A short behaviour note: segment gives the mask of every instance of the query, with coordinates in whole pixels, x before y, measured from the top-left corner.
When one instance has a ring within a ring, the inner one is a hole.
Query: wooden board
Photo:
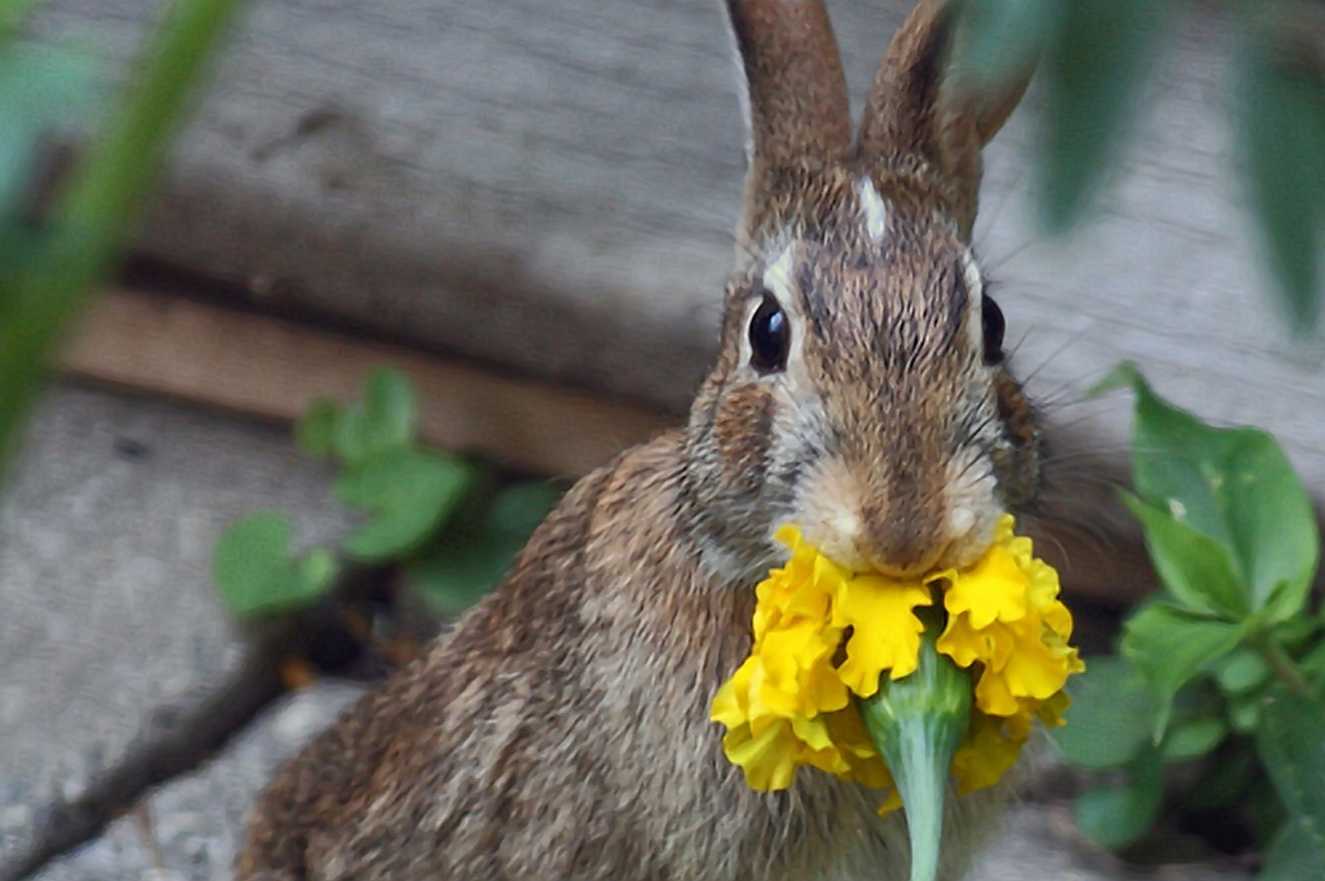
[[[605,462],[626,446],[647,440],[670,421],[654,411],[506,377],[395,346],[377,344],[292,323],[179,298],[112,290],[98,300],[64,350],[61,366],[75,376],[182,399],[263,418],[293,422],[320,396],[345,401],[358,397],[364,380],[377,367],[392,366],[411,376],[420,398],[420,431],[424,439],[445,449],[477,453],[517,468],[553,476],[577,476]]]

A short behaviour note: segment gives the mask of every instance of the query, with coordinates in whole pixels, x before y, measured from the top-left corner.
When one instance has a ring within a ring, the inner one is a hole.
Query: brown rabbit
[[[787,792],[755,793],[722,754],[720,727],[709,721],[709,701],[750,649],[754,585],[785,553],[771,538],[778,525],[794,521],[810,540],[848,567],[904,574],[972,560],[984,551],[999,515],[1031,500],[1038,483],[1038,437],[1027,403],[1003,364],[1001,313],[987,296],[969,246],[981,168],[979,151],[1019,101],[1026,78],[980,95],[953,90],[943,57],[954,14],[943,2],[921,2],[888,49],[853,143],[844,76],[821,0],[727,0],[748,87],[751,145],[738,264],[727,286],[720,356],[694,403],[687,426],[631,451],[580,481],[532,538],[509,578],[422,659],[360,702],[280,772],[255,809],[237,873],[241,881],[573,879],[894,879],[906,877],[904,820],[876,816],[879,794],[808,769]],[[959,873],[988,797],[952,799],[944,872]]]

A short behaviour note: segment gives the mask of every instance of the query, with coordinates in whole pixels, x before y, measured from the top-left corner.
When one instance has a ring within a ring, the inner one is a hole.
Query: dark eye
[[[752,352],[750,365],[761,374],[780,371],[785,368],[790,342],[790,328],[785,314],[775,298],[766,292],[752,318],[748,333]]]
[[[1001,363],[1005,357],[1002,349],[1005,330],[1005,321],[1002,311],[993,299],[988,296],[982,296],[982,319],[984,350],[984,363],[991,366]]]

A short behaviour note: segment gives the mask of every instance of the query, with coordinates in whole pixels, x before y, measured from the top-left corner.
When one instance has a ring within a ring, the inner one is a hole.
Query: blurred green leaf
[[[1069,691],[1073,702],[1068,724],[1050,731],[1051,737],[1068,760],[1082,767],[1100,769],[1125,765],[1150,744],[1156,710],[1155,701],[1141,678],[1121,657],[1099,656],[1088,658],[1086,671],[1070,680]]]
[[[1317,327],[1322,290],[1321,261],[1325,248],[1325,70],[1313,70],[1308,63],[1293,64],[1285,47],[1277,49],[1271,44],[1271,28],[1252,27],[1240,59],[1241,99],[1236,127],[1242,135],[1252,202],[1286,312],[1300,334]]]
[[[1160,511],[1130,493],[1122,492],[1124,503],[1142,525],[1151,559],[1164,586],[1185,606],[1196,611],[1217,613],[1233,618],[1243,617],[1249,612],[1247,592],[1240,583],[1230,553],[1214,540],[1187,525],[1180,500],[1170,500],[1170,511]]]
[[[1149,747],[1128,768],[1126,781],[1120,785],[1099,787],[1085,791],[1075,800],[1074,815],[1081,832],[1100,846],[1112,849],[1121,849],[1137,841],[1147,833],[1157,818],[1163,795],[1162,769],[1157,751]]]
[[[1160,747],[1163,759],[1167,762],[1189,761],[1204,756],[1219,746],[1229,733],[1228,725],[1222,719],[1212,718],[1204,718],[1177,723],[1170,728]]]
[[[434,610],[443,615],[455,616],[474,604],[496,586],[509,570],[523,543],[518,537],[492,530],[486,530],[477,535],[468,536],[462,541],[445,541],[410,567],[407,572],[411,585],[416,587]]]
[[[292,530],[289,518],[273,513],[258,513],[237,521],[225,530],[214,549],[213,574],[227,608],[235,616],[248,617],[292,610],[315,603],[330,586],[336,570],[335,560],[326,549],[316,549],[300,562],[291,557],[290,546]]]
[[[1223,749],[1208,765],[1205,771],[1184,795],[1184,806],[1193,811],[1215,810],[1241,802],[1251,781],[1261,773],[1254,751],[1241,740],[1231,747],[1227,740]]]
[[[341,411],[339,405],[331,399],[321,398],[314,401],[295,426],[295,438],[297,446],[308,455],[320,459],[329,457],[334,449],[334,440]]]
[[[1306,818],[1290,816],[1284,823],[1265,855],[1258,881],[1320,881],[1325,863],[1325,849],[1319,828]]]
[[[126,96],[123,106],[74,174],[50,215],[50,233],[39,259],[23,271],[0,274],[0,458],[11,451],[16,430],[27,412],[62,327],[74,316],[134,225],[142,196],[157,167],[163,146],[181,116],[186,99],[238,0],[197,0],[173,5],[162,26],[149,43],[146,59]]]
[[[1257,734],[1257,749],[1275,787],[1289,812],[1308,819],[1314,827],[1320,848],[1325,849],[1325,703],[1318,698],[1295,694],[1283,688],[1278,688],[1263,702],[1260,725]]]
[[[1236,567],[1236,577],[1250,588],[1250,608],[1271,622],[1292,619],[1303,607],[1319,557],[1319,532],[1311,502],[1282,450],[1270,434],[1251,428],[1216,429],[1156,395],[1133,366],[1121,365],[1106,384],[1130,383],[1136,396],[1133,442],[1133,479],[1137,494],[1157,512],[1165,511],[1185,528],[1208,537],[1225,549]],[[1214,553],[1207,546],[1199,550],[1182,530],[1156,528],[1154,515],[1146,521],[1147,540],[1161,569],[1178,570],[1177,560],[1190,565],[1183,569],[1191,578],[1166,585],[1187,603],[1200,588],[1193,579],[1208,578],[1206,598],[1212,608],[1228,609],[1228,585],[1209,571],[1216,563],[1196,560],[1198,549],[1203,556]]]
[[[1166,731],[1174,694],[1210,664],[1234,649],[1246,633],[1246,626],[1199,616],[1166,603],[1153,603],[1132,616],[1126,623],[1121,652],[1147,680],[1158,702],[1154,720],[1154,737],[1157,741]]]
[[[559,501],[564,492],[549,481],[529,481],[510,485],[497,493],[492,502],[490,521],[492,527],[525,540],[546,517]]]
[[[400,371],[382,367],[371,374],[365,384],[363,398],[344,408],[336,422],[332,443],[336,454],[349,466],[356,467],[389,450],[408,446],[414,438],[416,414],[415,397],[411,381]]]
[[[1260,723],[1262,700],[1260,695],[1252,693],[1233,697],[1229,702],[1228,716],[1232,729],[1239,734],[1245,735],[1253,733]]]
[[[478,526],[461,527],[444,536],[437,546],[407,570],[410,580],[435,610],[447,616],[456,616],[498,585],[533,532],[560,499],[562,493],[549,482],[526,482],[512,485],[497,493]]]
[[[1269,666],[1259,652],[1249,648],[1242,648],[1234,652],[1214,667],[1215,677],[1221,690],[1230,695],[1244,695],[1257,689],[1268,680],[1271,672]]]
[[[1138,92],[1165,27],[1170,4],[1143,0],[1077,0],[1061,4],[1061,19],[1045,53],[1047,153],[1037,164],[1042,174],[1042,211],[1049,230],[1065,230],[1081,217],[1092,191],[1119,153],[1131,109],[1138,104]]]
[[[387,449],[363,465],[344,474],[336,481],[335,494],[345,504],[373,512],[373,518],[346,539],[341,546],[350,557],[367,562],[376,562],[398,558],[414,550],[435,533],[463,499],[473,483],[473,470],[461,461],[407,448]]]
[[[1299,662],[1299,668],[1307,678],[1319,686],[1325,683],[1325,641],[1321,641],[1304,655]]]
[[[0,46],[0,104],[6,124],[0,127],[0,222],[13,222],[16,203],[30,181],[34,160],[45,135],[75,119],[84,118],[94,106],[99,90],[98,70],[89,55],[59,46],[35,46],[12,42]]]
[[[998,84],[1026,66],[1035,62],[1042,49],[1061,26],[1064,4],[1055,0],[960,0],[961,39],[952,62],[959,81],[977,90]]]

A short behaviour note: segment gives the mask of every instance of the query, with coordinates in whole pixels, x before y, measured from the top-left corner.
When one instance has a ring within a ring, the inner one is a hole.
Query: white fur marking
[[[866,177],[861,179],[857,189],[865,222],[866,230],[871,239],[877,243],[884,239],[887,229],[887,207],[870,178]]]
[[[972,317],[967,324],[972,343],[977,352],[983,349],[983,326],[981,318],[983,291],[983,278],[971,251],[967,249],[962,252],[962,264],[964,281],[969,295],[969,308],[967,315]]]
[[[955,539],[963,537],[971,531],[975,524],[976,518],[974,513],[971,509],[964,507],[957,507],[950,511],[948,519],[948,526],[951,537]]]
[[[792,248],[789,244],[773,262],[766,267],[763,277],[763,285],[774,294],[785,307],[793,303],[793,292],[791,282]]]

